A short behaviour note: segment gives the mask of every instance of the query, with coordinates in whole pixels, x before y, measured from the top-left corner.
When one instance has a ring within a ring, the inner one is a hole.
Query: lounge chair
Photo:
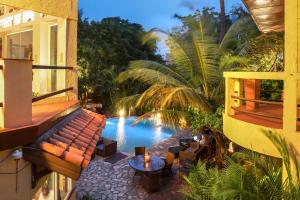
[[[163,158],[163,159],[165,163],[165,165],[163,169],[162,170],[162,174],[165,175],[170,175],[172,172],[172,168],[175,157],[175,155],[173,153],[169,152],[167,152],[166,158]]]
[[[145,155],[146,151],[146,148],[144,147],[135,147],[135,153],[136,157],[138,155]]]

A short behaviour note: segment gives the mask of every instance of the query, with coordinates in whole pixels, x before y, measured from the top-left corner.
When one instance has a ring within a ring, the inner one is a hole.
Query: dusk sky
[[[79,7],[84,11],[84,16],[90,19],[95,20],[101,20],[102,18],[119,16],[124,19],[128,19],[129,21],[142,24],[146,30],[153,28],[160,28],[167,31],[178,24],[178,21],[173,18],[175,13],[183,15],[187,14],[192,11],[185,6],[183,6],[183,2],[188,2],[192,4],[196,8],[201,8],[205,6],[214,7],[219,11],[219,0],[79,0]],[[242,5],[242,0],[225,0],[226,4],[226,11],[230,10],[234,5]]]

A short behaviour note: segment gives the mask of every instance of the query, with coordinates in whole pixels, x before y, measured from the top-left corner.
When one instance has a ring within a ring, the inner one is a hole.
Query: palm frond
[[[156,110],[158,111],[154,111],[148,112],[145,114],[137,118],[135,122],[132,124],[133,126],[142,121],[143,120],[151,118],[159,115],[161,120],[162,124],[169,124],[167,125],[175,129],[180,128],[180,122],[186,120],[188,116],[188,113],[183,111],[173,110]]]
[[[145,85],[149,85],[149,86],[157,83],[161,84],[170,85],[183,85],[183,83],[169,75],[156,70],[141,67],[139,68],[129,68],[128,70],[121,73],[119,75],[117,79],[118,82],[121,83],[125,82],[125,81],[130,79],[139,81],[145,84]]]

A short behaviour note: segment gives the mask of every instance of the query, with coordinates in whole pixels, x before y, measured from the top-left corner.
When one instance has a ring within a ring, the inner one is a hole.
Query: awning
[[[283,32],[284,30],[284,0],[243,0],[244,3],[254,20],[258,27],[260,31],[265,32]]]
[[[49,170],[54,171],[74,179],[78,179],[82,170],[83,169],[88,166],[92,155],[101,136],[102,130],[105,126],[106,120],[105,116],[101,115],[82,109],[80,109],[58,124],[42,136],[33,144],[23,148],[24,159],[31,162],[36,165],[41,165]]]

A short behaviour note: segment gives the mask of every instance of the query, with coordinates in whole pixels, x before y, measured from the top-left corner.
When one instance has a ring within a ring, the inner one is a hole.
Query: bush
[[[222,114],[224,110],[224,106],[219,106],[214,113],[210,114],[204,114],[197,109],[193,108],[189,108],[189,120],[190,126],[195,134],[196,133],[202,128],[200,127],[206,126],[210,128],[213,128],[222,133],[223,131],[223,125]]]

